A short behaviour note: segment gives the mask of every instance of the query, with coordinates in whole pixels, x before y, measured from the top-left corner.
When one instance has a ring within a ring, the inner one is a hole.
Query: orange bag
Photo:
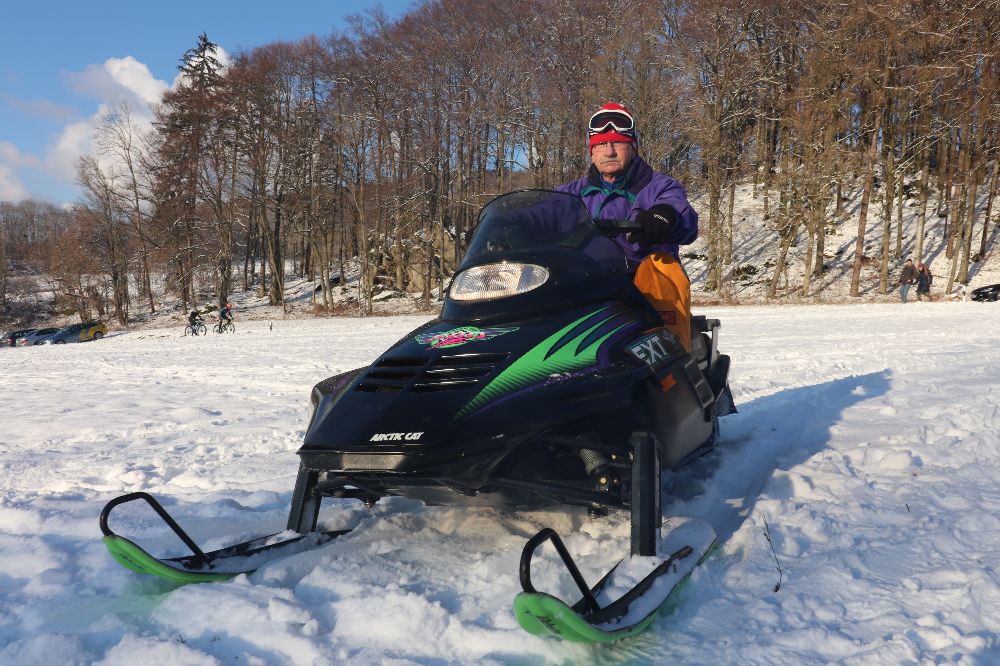
[[[655,253],[646,257],[639,266],[634,278],[634,284],[643,293],[660,315],[666,327],[675,333],[686,350],[691,351],[691,328],[690,281],[679,260],[669,253]]]

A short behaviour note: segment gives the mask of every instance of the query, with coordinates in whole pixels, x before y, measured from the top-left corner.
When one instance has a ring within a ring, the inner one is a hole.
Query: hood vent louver
[[[463,354],[447,354],[436,357],[396,357],[381,359],[367,370],[355,390],[366,392],[432,392],[467,389],[476,386],[507,358],[508,353],[467,353]]]

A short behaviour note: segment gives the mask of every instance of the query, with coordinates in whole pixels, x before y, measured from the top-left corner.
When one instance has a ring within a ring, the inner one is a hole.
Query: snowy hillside
[[[100,541],[97,516],[106,500],[129,490],[155,493],[202,546],[216,547],[284,527],[312,383],[368,361],[427,317],[242,322],[235,335],[183,338],[177,326],[114,334],[97,343],[0,351],[0,563],[0,664],[509,664],[565,663],[804,664],[997,663],[1000,659],[1000,577],[996,572],[1000,540],[1000,304],[939,303],[709,308],[701,312],[723,320],[722,346],[733,357],[732,386],[740,413],[724,419],[721,448],[668,479],[666,513],[699,515],[714,524],[723,546],[698,570],[673,612],[661,614],[646,634],[610,647],[587,648],[529,636],[518,628],[511,611],[524,539],[546,524],[561,532],[591,581],[628,551],[628,523],[624,515],[592,520],[578,510],[500,515],[487,510],[433,508],[403,499],[382,500],[369,511],[356,502],[326,500],[321,520],[329,527],[358,526],[358,530],[324,547],[280,561],[232,582],[181,587],[128,572],[113,562]],[[149,512],[121,508],[114,525],[160,554],[184,549]],[[535,581],[556,570],[538,562]],[[764,536],[766,519],[775,554]]]
[[[855,191],[846,198],[844,220],[829,227],[825,242],[823,277],[813,279],[809,294],[801,295],[803,260],[808,243],[803,231],[789,249],[787,269],[774,300],[767,297],[768,286],[774,271],[779,236],[773,227],[774,193],[771,200],[771,219],[765,215],[762,189],[755,199],[751,183],[737,186],[734,207],[734,255],[721,300],[713,290],[706,290],[707,269],[706,262],[707,200],[693,195],[692,204],[701,214],[702,236],[692,244],[681,248],[682,261],[692,282],[692,301],[699,305],[749,305],[807,303],[886,303],[898,301],[898,292],[894,288],[905,258],[914,256],[914,239],[920,202],[908,198],[903,208],[903,241],[900,257],[895,258],[896,227],[894,222],[889,269],[890,291],[885,294],[878,293],[880,268],[876,263],[862,267],[859,298],[850,297],[850,284],[856,243],[860,192]],[[286,264],[285,307],[269,305],[267,296],[258,296],[255,288],[230,294],[230,301],[236,305],[237,319],[282,320],[316,316],[323,299],[317,292],[320,283],[295,275],[291,262]],[[36,276],[19,275],[16,279],[21,293],[15,296],[19,312],[35,312],[35,317],[8,323],[0,329],[63,325],[79,321],[76,313],[51,313],[53,297],[50,281]],[[951,294],[946,293],[951,261],[945,255],[944,221],[936,215],[937,199],[932,195],[928,207],[923,260],[929,263],[935,279],[932,289],[933,298],[947,300],[958,296],[959,285],[954,285]],[[177,295],[168,292],[161,279],[154,286],[158,311],[151,316],[145,303],[135,303],[131,310],[129,327],[120,326],[108,313],[102,318],[115,330],[137,330],[175,325],[183,327],[186,314]],[[436,287],[427,303],[417,294],[384,291],[374,297],[373,308],[375,315],[398,314],[432,315],[441,307]],[[1000,254],[995,248],[1000,239],[1000,216],[995,202],[985,257],[971,264],[968,290],[1000,282]],[[352,259],[343,268],[348,284],[333,288],[334,315],[358,315],[357,263]],[[867,257],[880,257],[882,238],[881,203],[873,199],[869,212],[865,246]],[[199,309],[214,310],[218,297],[211,291],[214,277],[208,272],[197,274]],[[988,199],[983,187],[978,200],[978,215],[972,253],[977,255],[982,231],[982,218]],[[234,275],[241,276],[242,264],[234,265]]]
[[[901,255],[896,259],[897,227],[894,207],[889,268],[890,291],[886,294],[878,294],[882,237],[882,205],[879,190],[874,194],[868,213],[864,255],[875,259],[875,263],[862,266],[859,298],[850,297],[850,285],[857,238],[861,191],[853,191],[845,202],[845,219],[828,227],[824,251],[824,275],[812,281],[809,296],[800,295],[804,268],[803,259],[809,249],[808,236],[801,230],[789,251],[787,273],[780,281],[776,299],[767,298],[767,287],[773,275],[778,246],[778,235],[774,228],[774,197],[770,204],[771,219],[766,219],[762,189],[754,199],[752,185],[745,183],[737,187],[734,206],[733,262],[725,269],[731,273],[724,290],[723,304],[751,304],[805,302],[891,302],[899,299],[895,286],[905,259],[922,260],[930,266],[934,279],[932,294],[935,298],[946,298],[951,261],[945,254],[944,220],[936,215],[936,196],[930,197],[926,220],[923,257],[916,257],[914,237],[920,208],[918,199],[906,198],[903,210],[903,239]],[[701,214],[702,236],[690,246],[681,248],[684,264],[692,281],[694,301],[711,305],[717,301],[714,291],[705,292],[706,264],[703,258],[706,252],[707,201],[695,198],[692,203]],[[994,201],[986,255],[970,265],[968,291],[981,286],[1000,282],[1000,253],[995,250],[1000,237],[1000,218]],[[982,234],[982,222],[988,195],[981,191],[977,204],[978,214],[971,255],[978,255]],[[957,283],[951,293],[960,290]],[[828,214],[833,219],[832,205]]]

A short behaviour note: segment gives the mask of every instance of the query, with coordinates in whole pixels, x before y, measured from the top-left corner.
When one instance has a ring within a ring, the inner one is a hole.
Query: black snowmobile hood
[[[410,333],[370,365],[325,395],[315,395],[316,408],[300,454],[325,450],[369,449],[374,447],[427,446],[535,430],[583,414],[623,408],[630,400],[630,386],[652,370],[627,347],[651,327],[623,302],[577,304],[546,316],[484,323],[462,323],[438,319]],[[671,354],[684,353],[679,345]]]
[[[469,455],[572,419],[621,409],[631,402],[636,385],[653,374],[651,365],[629,348],[647,331],[662,330],[662,320],[633,284],[622,249],[594,224],[578,196],[546,191],[524,191],[502,196],[484,208],[477,231],[445,301],[441,317],[408,334],[367,368],[327,384],[314,394],[315,411],[300,452],[304,464],[316,469],[337,469],[348,463],[326,453],[363,452],[373,469],[398,469],[391,459],[373,460],[379,450],[391,456],[405,450],[448,447],[452,455]],[[545,280],[528,284],[507,278],[528,263],[534,275],[545,274]],[[663,359],[685,353],[682,346],[666,343]],[[463,275],[468,277],[456,296],[456,285]]]

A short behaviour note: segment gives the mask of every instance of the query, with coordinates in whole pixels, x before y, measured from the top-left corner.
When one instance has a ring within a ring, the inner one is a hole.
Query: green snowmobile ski
[[[594,643],[612,642],[638,634],[650,625],[657,611],[672,599],[689,578],[694,568],[708,556],[716,544],[715,534],[711,527],[702,521],[680,518],[669,518],[664,526],[669,530],[662,539],[656,556],[633,556],[620,562],[592,588],[588,588],[573,559],[557,534],[551,529],[543,529],[527,543],[522,554],[520,573],[523,590],[514,601],[515,616],[523,629],[535,635],[552,635],[571,642]],[[582,598],[572,606],[552,595],[537,591],[531,581],[530,566],[536,549],[545,541],[551,542],[582,594]]]
[[[135,492],[118,497],[107,504],[101,514],[100,521],[106,547],[119,564],[137,573],[153,575],[173,582],[186,583],[210,582],[228,580],[240,574],[251,573],[268,562],[314,548],[350,531],[348,530],[300,534],[290,531],[276,533],[206,553],[191,539],[155,498],[144,492]],[[116,506],[140,499],[146,501],[176,534],[192,550],[192,555],[173,558],[157,558],[130,540],[114,533],[108,525],[109,514]]]

